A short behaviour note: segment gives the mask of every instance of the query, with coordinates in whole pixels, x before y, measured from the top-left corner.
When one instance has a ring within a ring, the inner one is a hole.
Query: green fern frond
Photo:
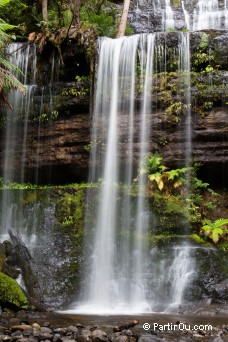
[[[13,71],[14,73],[18,73],[20,75],[24,76],[21,70],[13,64],[0,56],[0,67],[4,67],[5,69]]]
[[[4,88],[8,90],[9,90],[12,88],[17,90],[23,94],[27,93],[26,92],[26,87],[19,81],[17,79],[11,72],[0,67],[0,91],[1,93]]]
[[[12,25],[8,24],[1,20],[0,23],[0,30],[4,32],[11,30],[15,28],[15,25]]]
[[[228,219],[220,218],[221,219],[217,219],[214,223],[214,224],[216,228],[219,227],[223,226],[224,225],[228,224]]]
[[[0,7],[3,7],[8,4],[11,0],[0,0]]]

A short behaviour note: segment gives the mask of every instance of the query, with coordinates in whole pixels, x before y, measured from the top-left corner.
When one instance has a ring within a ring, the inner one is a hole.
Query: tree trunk
[[[77,26],[79,24],[80,20],[80,14],[81,4],[81,0],[73,0],[73,5],[72,3],[73,11],[73,23],[72,21],[73,26]]]
[[[124,0],[122,16],[121,15],[121,20],[119,26],[117,36],[117,38],[123,37],[125,33],[127,22],[128,15],[130,4],[130,0]]]
[[[42,20],[46,22],[48,21],[48,0],[42,0]]]

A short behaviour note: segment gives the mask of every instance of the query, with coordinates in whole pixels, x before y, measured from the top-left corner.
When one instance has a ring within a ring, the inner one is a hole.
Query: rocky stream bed
[[[99,316],[62,314],[51,312],[47,313],[19,311],[15,314],[8,312],[1,312],[0,317],[0,341],[12,342],[16,341],[21,342],[37,342],[41,341],[48,342],[114,342],[147,342],[160,341],[167,342],[176,341],[180,342],[195,341],[223,342],[228,341],[228,317],[223,315],[212,316],[194,315],[161,314],[157,313],[143,315],[125,316],[121,315],[111,316]]]

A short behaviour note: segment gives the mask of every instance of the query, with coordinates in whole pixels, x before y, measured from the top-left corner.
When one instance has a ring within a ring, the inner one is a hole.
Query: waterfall
[[[220,7],[219,5],[219,1],[217,0],[199,0],[193,14],[193,31],[208,29],[228,29],[228,21],[227,19],[228,15],[228,11],[226,1],[228,0],[224,0],[224,7]]]
[[[185,138],[184,136],[185,146],[185,163],[186,167],[190,166],[191,161],[192,143],[192,138],[191,115],[191,97],[190,66],[190,48],[189,33],[188,32],[184,33],[181,33],[181,41],[179,45],[179,70],[180,76],[184,82],[184,90],[182,96],[185,109],[185,127],[184,132]]]
[[[128,187],[131,184],[133,172],[133,151],[134,117],[135,75],[137,49],[139,36],[133,36],[128,39],[124,38],[116,40],[105,39],[101,42],[99,68],[98,75],[96,101],[93,126],[93,141],[98,142],[101,136],[105,147],[105,151],[103,159],[103,171],[101,175],[103,182],[100,192],[100,202],[98,206],[95,230],[95,236],[93,249],[91,273],[88,290],[85,296],[89,299],[85,309],[88,305],[88,310],[94,310],[102,312],[109,310],[111,303],[116,302],[118,307],[124,309],[127,290],[127,286],[131,262],[130,258],[131,244],[128,236],[125,244],[118,248],[118,243],[117,239],[118,231],[117,213],[118,191],[118,183],[122,176]],[[131,218],[129,196],[125,195],[123,200],[122,209],[126,216],[122,217],[122,224],[127,225],[128,230],[130,228]],[[118,154],[122,139],[126,139],[127,146],[124,158],[126,158],[126,168],[123,175],[121,175],[120,162],[118,159]],[[95,181],[98,174],[95,160],[99,159],[100,152],[97,143],[92,154],[92,181]],[[124,136],[118,116],[119,111],[123,112],[124,120],[122,124],[128,126],[128,130],[127,137]],[[103,124],[102,133],[98,131],[99,126]],[[116,259],[116,252],[118,255]]]
[[[144,276],[147,274],[146,266],[147,268],[146,262],[148,251],[147,243],[149,223],[145,215],[146,199],[145,195],[146,187],[146,182],[145,177],[140,177],[137,197],[138,197],[136,213],[136,230],[135,239],[133,247],[134,252],[133,256],[134,272],[134,280],[133,282],[134,286],[132,302],[135,306],[138,302],[142,306],[141,311],[148,307],[146,296],[147,288],[147,277]],[[151,34],[146,37],[142,35],[141,54],[147,53],[141,56],[141,69],[143,74],[145,71],[145,78],[141,74],[141,79],[143,84],[142,105],[141,112],[140,147],[139,164],[142,164],[146,155],[150,152],[149,148],[150,128],[149,114],[151,113],[151,97],[152,81],[154,57],[155,34]]]
[[[34,85],[36,77],[36,65],[37,61],[36,56],[36,50],[35,45],[17,43],[10,44],[6,52],[9,60],[13,64],[22,71],[23,74],[19,80],[27,86],[27,92],[25,96],[13,90],[9,95],[8,100],[13,109],[6,109],[6,115],[5,142],[3,177],[4,181],[16,181],[23,183],[24,181],[24,175],[27,139],[28,120],[33,98],[34,90],[36,86]],[[0,223],[1,227],[0,231],[3,238],[7,237],[7,232],[9,228],[17,228],[21,219],[22,214],[15,203],[12,196],[13,196],[11,191],[3,191],[3,194],[1,198],[1,219]]]
[[[15,180],[15,175],[17,175],[17,180],[23,183],[24,179],[24,172],[26,148],[26,141],[28,122],[28,118],[32,102],[33,93],[35,88],[36,66],[36,52],[35,45],[26,45],[19,43],[13,43],[15,44],[10,44],[6,54],[9,56],[9,61],[22,71],[23,75],[20,80],[27,88],[27,92],[25,96],[22,95],[18,92],[14,91],[9,94],[9,101],[11,104],[13,109],[8,109],[6,115],[5,151],[4,152],[4,166],[3,175],[4,179],[12,181]],[[18,152],[18,141],[16,141],[16,135],[20,131],[22,153]],[[16,172],[13,170],[15,162],[15,158],[17,158],[19,164]],[[19,173],[21,177],[18,177]]]
[[[183,246],[174,248],[174,256],[173,261],[171,265],[168,270],[168,281],[171,285],[170,293],[171,297],[170,303],[165,311],[172,311],[176,307],[182,303],[185,289],[186,289],[186,285],[190,283],[191,279],[194,277],[196,270],[195,260],[194,256],[192,256],[191,252],[192,250],[190,246],[184,245]]]
[[[186,25],[187,30],[190,30],[190,17],[186,9],[185,10],[185,5],[183,0],[182,1],[182,8],[184,15],[184,17]]]
[[[173,30],[175,27],[174,15],[170,2],[170,0],[165,0],[165,11],[163,13],[162,22],[162,26],[164,31]]]
[[[151,248],[148,241],[151,228],[155,229],[156,218],[149,208],[147,190],[147,181],[145,177],[138,175],[137,192],[135,197],[131,195],[132,180],[136,177],[135,160],[141,165],[150,151],[150,140],[153,133],[153,74],[160,71],[164,72],[166,68],[165,63],[167,56],[164,34],[155,33],[138,35],[116,39],[101,38],[99,42],[99,60],[92,130],[92,142],[90,178],[91,182],[101,181],[95,212],[95,218],[87,226],[88,238],[86,252],[91,251],[88,260],[88,269],[86,269],[80,301],[73,304],[67,312],[92,313],[135,313],[157,311],[164,311],[170,308],[176,308],[184,299],[184,290],[190,281],[195,269],[193,259],[190,255],[191,248],[186,245],[181,245],[176,249],[169,248],[165,251],[157,248]],[[180,94],[185,107],[185,119],[183,126],[185,137],[185,164],[189,165],[191,157],[191,130],[189,33],[178,33],[179,49],[174,49],[178,59],[178,71],[180,80],[185,86],[184,92]],[[192,272],[186,273],[186,268],[190,267]],[[181,282],[181,289],[177,289],[179,282]],[[140,109],[137,103],[140,99]]]

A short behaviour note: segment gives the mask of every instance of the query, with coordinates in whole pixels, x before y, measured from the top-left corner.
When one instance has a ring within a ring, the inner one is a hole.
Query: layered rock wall
[[[91,105],[93,97],[93,87],[89,74],[91,66],[82,47],[74,43],[63,50],[64,65],[60,65],[53,73],[53,60],[50,56],[53,48],[49,46],[43,54],[38,56],[38,83],[34,92],[27,133],[24,170],[25,174],[24,180],[41,183],[61,183],[87,180],[89,165],[89,154],[92,146],[91,129]],[[227,140],[228,75],[227,71],[228,59],[228,33],[224,31],[190,33],[191,75],[191,109],[192,131],[192,156],[194,160],[203,163],[203,170],[201,177],[223,188],[226,183],[228,145]],[[170,59],[166,60],[166,71],[154,74],[150,122],[153,128],[149,143],[151,152],[158,151],[164,157],[165,163],[171,166],[179,166],[184,163],[185,148],[183,131],[184,119],[183,104],[175,57],[175,49],[178,45],[180,33],[176,32],[158,34],[161,44],[166,43],[166,52]],[[11,167],[14,171],[16,181],[21,164],[21,157],[24,147],[23,137],[18,129],[14,137],[16,142],[13,160]],[[141,95],[140,90],[136,98],[136,105],[134,143],[134,164],[137,171],[139,150],[138,141],[140,133],[138,129],[140,118],[140,103]],[[120,117],[121,132],[119,140],[119,147],[120,159],[124,164],[126,146],[125,142],[128,125],[128,118],[122,113]],[[5,141],[3,127],[0,139],[1,154],[0,159],[1,174],[3,174]],[[18,126],[24,126],[23,118]],[[101,152],[106,147],[101,146]]]

